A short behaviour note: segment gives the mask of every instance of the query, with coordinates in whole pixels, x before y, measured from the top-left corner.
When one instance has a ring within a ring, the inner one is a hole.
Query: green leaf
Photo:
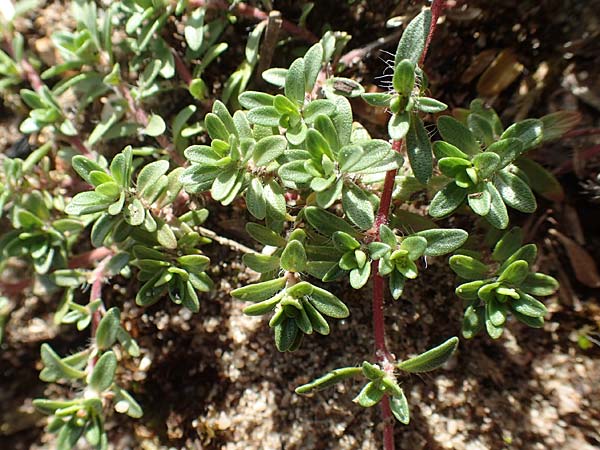
[[[487,277],[488,267],[480,261],[470,256],[464,255],[455,255],[449,258],[449,262],[450,268],[460,277],[466,280],[479,280]]]
[[[320,115],[329,116],[333,115],[336,111],[336,107],[334,103],[329,100],[323,99],[316,99],[318,100],[313,100],[304,108],[303,112],[303,116],[306,123],[311,124],[315,122]]]
[[[340,369],[336,369],[308,383],[296,388],[296,394],[307,394],[311,392],[317,392],[323,390],[349,378],[353,378],[362,374],[362,371],[360,367],[344,367]]]
[[[535,197],[528,185],[519,177],[505,170],[499,172],[495,181],[495,184],[504,202],[516,210],[527,213],[532,213],[537,209],[537,203]]]
[[[95,192],[108,199],[111,201],[115,200],[120,196],[121,190],[119,185],[113,181],[109,181],[101,184],[96,187]]]
[[[83,428],[75,424],[75,420],[71,419],[61,427],[56,440],[56,450],[69,450],[75,447],[77,443],[83,432]]]
[[[252,215],[258,219],[264,219],[266,215],[266,203],[263,192],[263,188],[261,180],[257,178],[253,178],[250,183],[246,191],[246,203],[248,210]]]
[[[168,249],[177,249],[177,239],[170,225],[161,221],[159,221],[156,234],[156,238],[159,244]]]
[[[495,298],[491,298],[490,301],[486,302],[486,316],[494,327],[502,327],[506,321],[506,306]]]
[[[89,386],[98,393],[100,393],[109,388],[113,381],[117,366],[117,360],[115,354],[111,351],[106,351],[97,361],[89,380]]]
[[[300,105],[303,105],[305,94],[305,74],[304,76],[305,67],[304,58],[297,58],[290,66],[286,75],[284,89],[286,97]]]
[[[254,124],[260,125],[268,127],[278,127],[281,114],[277,110],[274,106],[262,106],[254,108],[247,113],[248,121]]]
[[[400,250],[404,250],[408,252],[408,258],[413,261],[423,256],[426,249],[428,245],[428,241],[425,237],[416,235],[412,235],[403,239],[399,248]]]
[[[105,169],[100,165],[84,156],[77,155],[72,158],[72,167],[86,182],[94,186],[98,185],[92,182],[90,176],[93,171],[105,172]]]
[[[410,128],[410,117],[408,112],[401,112],[403,113],[393,114],[388,123],[388,133],[391,138],[396,140],[400,140],[404,138],[407,134]]]
[[[446,187],[435,195],[429,207],[429,213],[432,217],[439,218],[449,215],[461,205],[467,195],[467,190],[460,187],[453,183],[449,183]]]
[[[390,143],[379,139],[372,139],[365,142],[362,142],[361,145],[364,155],[352,166],[351,171],[354,172],[373,173],[384,172],[388,170],[392,170],[401,166],[403,161],[402,157],[399,153],[392,150]],[[394,162],[391,166],[386,165],[389,162]],[[380,168],[379,164],[383,164],[383,169]]]
[[[444,140],[453,145],[468,155],[474,155],[480,152],[480,147],[469,129],[451,116],[440,116],[437,122],[438,129]]]
[[[265,81],[278,87],[284,87],[287,79],[288,69],[278,68],[272,68],[268,69],[262,73],[262,77]]]
[[[492,339],[496,339],[500,338],[503,333],[504,329],[503,325],[499,326],[494,325],[489,314],[490,312],[488,307],[486,307],[485,312],[485,326],[488,334]]]
[[[453,145],[447,142],[443,141],[436,141],[433,145],[433,152],[438,160],[448,157],[459,158],[469,160],[469,156]]]
[[[373,92],[375,93],[368,93],[362,94],[362,97],[369,105],[377,107],[390,107],[390,102],[393,97],[390,93]]]
[[[561,202],[564,200],[565,194],[562,187],[554,175],[536,162],[527,158],[519,158],[515,163],[516,166],[526,174],[532,189],[545,198],[552,201]]]
[[[211,187],[211,194],[214,200],[218,201],[222,201],[226,199],[229,195],[235,186],[238,175],[238,171],[237,167],[231,166],[220,172],[218,176],[214,180]]]
[[[395,65],[392,83],[394,90],[404,97],[409,97],[414,87],[415,81],[415,63],[407,59],[404,59]]]
[[[485,216],[489,223],[496,228],[501,229],[505,229],[508,225],[509,219],[507,210],[503,200],[495,186],[491,183],[486,183],[485,186],[491,197],[491,201],[490,210],[486,216]]]
[[[353,183],[347,183],[342,190],[342,204],[347,217],[352,222],[361,229],[366,230],[370,228],[373,224],[375,216],[373,206],[365,192]]]
[[[433,168],[433,161],[431,145],[427,132],[420,118],[414,116],[410,122],[410,127],[406,136],[406,147],[411,167],[415,176],[421,183],[426,184],[431,177]]]
[[[348,99],[342,96],[337,96],[334,101],[336,105],[337,112],[332,119],[336,129],[340,147],[348,144],[351,142],[353,118],[352,113],[352,107]]]
[[[391,251],[391,247],[383,242],[372,242],[368,244],[369,252],[371,259],[377,260],[387,254]]]
[[[270,219],[281,221],[285,220],[287,211],[286,208],[286,201],[282,189],[276,181],[272,179],[268,183],[263,189],[267,210],[267,217],[272,218]]]
[[[537,257],[537,248],[535,244],[528,244],[518,249],[516,252],[515,252],[507,259],[505,260],[499,270],[502,270],[507,266],[515,261],[520,260],[527,261],[530,266],[533,265]]]
[[[488,190],[480,185],[474,189],[472,189],[476,192],[470,192],[467,197],[469,206],[475,214],[482,216],[486,216],[488,214],[491,207],[491,196]]]
[[[160,161],[155,161],[148,164],[141,169],[137,178],[137,184],[136,188],[140,195],[145,196],[153,187],[158,181],[160,177],[168,171],[169,167],[169,162],[165,160],[158,160]]]
[[[116,387],[112,389],[115,391],[115,409],[121,413],[125,413],[129,416],[133,418],[140,418],[143,414],[142,409],[135,399],[125,390],[117,387]]]
[[[558,111],[544,116],[540,119],[543,124],[543,141],[545,142],[558,139],[576,126],[581,121],[582,115],[577,111],[565,111]]]
[[[82,192],[76,195],[66,207],[65,212],[70,215],[80,215],[89,214],[105,210],[108,206],[109,198],[108,200],[104,197],[92,191],[85,192]]]
[[[118,307],[114,307],[106,311],[97,328],[95,338],[98,349],[102,351],[108,349],[115,343],[120,326],[120,313]]]
[[[392,270],[390,277],[389,286],[392,297],[396,300],[402,296],[405,284],[406,277],[396,270]]]
[[[525,293],[526,292],[519,291],[519,299],[511,299],[510,304],[511,308],[521,314],[529,317],[538,318],[542,318],[546,315],[548,311],[544,304],[539,301],[532,296]]]
[[[478,297],[478,292],[480,288],[486,284],[486,280],[477,280],[475,281],[468,282],[460,285],[456,288],[455,293],[461,298],[467,300],[476,300]]]
[[[464,173],[466,169],[472,166],[471,162],[466,159],[455,157],[445,157],[438,160],[438,165],[441,172],[448,177],[453,178],[457,178]]]
[[[493,175],[495,171],[499,168],[500,164],[500,157],[496,153],[490,152],[485,152],[476,155],[473,157],[472,162],[477,171],[479,179],[486,179]]]
[[[437,113],[446,110],[448,106],[442,102],[432,98],[426,97],[418,97],[416,100],[416,107],[421,111],[427,113]]]
[[[341,231],[336,231],[332,236],[333,240],[333,244],[340,250],[345,251],[358,249],[360,247],[360,243],[356,239],[350,235],[346,233]]]
[[[303,212],[310,225],[317,231],[326,236],[332,236],[337,231],[342,231],[357,239],[360,235],[354,228],[341,218],[331,213],[317,207],[310,206],[304,208]]]
[[[478,141],[485,146],[489,145],[494,142],[494,131],[491,123],[486,118],[479,114],[475,112],[471,112],[467,118],[467,123],[468,127],[475,136]]]
[[[462,326],[462,332],[463,336],[467,339],[471,339],[476,335],[483,329],[485,321],[485,308],[482,307],[478,308],[474,308],[473,306],[469,306],[465,311]]]
[[[149,119],[148,123],[143,131],[144,134],[155,137],[163,134],[166,129],[166,125],[163,119],[159,115],[154,114],[153,113]]]
[[[408,425],[410,420],[409,408],[407,400],[403,392],[401,396],[394,396],[390,397],[390,408],[395,418],[403,424]]]
[[[314,286],[313,291],[309,298],[310,302],[318,311],[327,316],[334,318],[345,318],[349,316],[349,311],[345,304],[338,298],[336,296],[325,290]]]
[[[323,48],[321,43],[317,43],[309,48],[304,57],[304,69],[305,87],[306,91],[312,91],[323,63]]]
[[[430,9],[425,9],[419,14],[408,24],[401,37],[395,55],[395,65],[397,65],[403,60],[408,60],[414,65],[418,64],[425,47],[425,43],[429,32],[432,15]]]
[[[256,302],[260,302],[268,299],[283,289],[286,283],[286,278],[282,277],[274,280],[266,281],[239,288],[231,291],[231,295],[239,300]]]
[[[243,309],[243,314],[250,316],[258,316],[263,315],[272,311],[280,302],[284,295],[282,291],[274,296],[266,300],[261,301],[248,306]]]
[[[523,144],[523,151],[526,151],[536,146],[543,141],[543,122],[538,119],[526,119],[516,123],[507,128],[501,136],[500,139],[513,138],[517,138],[521,140]]]
[[[306,269],[307,257],[304,247],[300,241],[296,240],[292,240],[286,246],[280,258],[280,264],[282,269],[292,272],[302,272]]]
[[[558,289],[559,285],[557,280],[551,276],[540,273],[530,273],[520,286],[521,289],[528,294],[536,296],[548,296],[553,294]]]
[[[360,392],[352,401],[366,408],[371,407],[375,405],[382,399],[385,394],[385,390],[381,389],[381,384],[378,382],[368,382],[363,388]]]
[[[296,341],[298,333],[298,328],[294,319],[288,318],[283,320],[283,322],[275,327],[275,341],[277,348],[280,352],[291,351]]]
[[[253,154],[253,158],[257,166],[265,166],[283,154],[287,147],[287,141],[284,136],[276,135],[263,138],[256,143]]]
[[[275,96],[266,93],[254,91],[246,91],[239,95],[238,100],[241,106],[249,110],[259,107],[268,106],[272,108]]]
[[[260,273],[267,273],[279,269],[280,265],[279,257],[275,256],[253,253],[249,253],[242,256],[244,264],[253,270]]]
[[[85,372],[77,369],[73,367],[59,357],[49,345],[44,343],[41,347],[41,358],[45,368],[40,373],[40,380],[47,382],[53,382],[61,378],[78,379],[85,377]]]
[[[324,137],[333,153],[337,154],[340,148],[340,142],[339,142],[337,129],[332,120],[328,115],[318,114],[315,119],[313,125],[316,130]],[[311,107],[309,105],[307,108]]]
[[[368,281],[371,273],[371,264],[368,262],[361,267],[358,267],[351,270],[349,278],[351,286],[355,289],[359,289],[363,287]]]
[[[523,239],[523,233],[521,228],[517,227],[513,227],[510,231],[506,232],[496,244],[492,254],[492,259],[499,262],[504,261],[516,252],[518,251],[521,246]]]
[[[325,155],[330,159],[334,158],[333,154],[326,139],[315,129],[309,129],[306,136],[306,148],[309,152],[314,160],[319,162],[322,160],[322,156]]]
[[[262,225],[252,222],[246,223],[246,230],[253,238],[259,242],[264,245],[268,245],[278,247],[284,247],[286,244],[286,240],[277,233]]]
[[[500,162],[498,168],[499,169],[503,168],[515,161],[523,151],[523,142],[516,138],[506,138],[493,143],[486,149],[486,153],[492,152],[496,154],[500,157]]]
[[[358,367],[347,367],[333,370],[325,375],[314,380],[308,383],[298,387],[295,391],[298,394],[306,394],[315,391],[320,391],[330,387],[344,380],[362,375],[362,369]]]
[[[452,337],[440,345],[417,356],[397,364],[396,367],[401,370],[412,373],[418,373],[431,371],[443,365],[452,355],[456,349],[459,341],[457,337]]]

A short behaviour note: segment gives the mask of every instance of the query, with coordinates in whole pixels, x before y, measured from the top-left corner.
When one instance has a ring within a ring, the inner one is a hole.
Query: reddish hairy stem
[[[190,0],[189,5],[193,7],[203,7],[224,10],[229,10],[236,15],[259,21],[267,20],[269,15],[265,12],[255,7],[242,2],[235,4],[232,8],[226,1],[220,0]],[[308,30],[298,26],[291,22],[283,19],[282,28],[291,35],[298,37],[308,42],[313,43],[317,42],[318,38],[313,33]]]
[[[568,132],[562,136],[563,139],[579,137],[596,135],[600,135],[600,128],[588,128],[586,129],[572,130]]]
[[[0,280],[0,292],[2,292],[8,296],[14,296],[19,294],[32,283],[32,279],[26,279],[13,283],[5,283]]]
[[[444,8],[445,4],[444,0],[433,0],[431,7],[431,11],[432,15],[430,28],[425,45],[424,50],[421,56],[420,63],[422,65],[424,61],[426,56],[437,25],[437,22]]]
[[[149,122],[149,117],[143,108],[139,107],[133,98],[130,91],[127,86],[121,84],[120,88],[121,92],[128,104],[129,109],[134,115],[137,122],[146,128]],[[185,160],[177,152],[166,136],[161,134],[161,135],[154,137],[157,141],[170,155],[179,166],[183,166],[185,164]]]
[[[557,175],[570,172],[574,170],[575,166],[574,159],[576,158],[581,161],[585,161],[591,159],[600,155],[600,145],[596,145],[588,148],[577,153],[575,157],[570,159],[553,171],[553,173]]]
[[[393,372],[393,355],[388,351],[385,340],[384,301],[385,279],[379,274],[378,265],[374,260],[372,264],[373,282],[373,288],[372,307],[374,334],[377,360],[385,371]],[[379,227],[388,222],[393,190],[395,182],[396,169],[386,173],[379,209],[374,224],[373,229],[376,240],[380,240]],[[384,424],[384,450],[395,450],[394,433],[394,421],[387,395],[381,402],[382,419]],[[420,60],[422,65],[425,58],[439,18],[444,6],[443,0],[434,0],[431,7],[432,19],[424,50]],[[393,149],[398,152],[402,149],[402,141],[395,140],[392,145]]]
[[[192,74],[179,54],[175,49],[172,49],[172,53],[174,57],[175,69],[181,79],[185,82],[187,86],[190,86],[193,80]]]
[[[94,270],[91,277],[91,288],[89,301],[90,303],[99,299],[101,299],[102,293],[102,286],[105,275],[106,267],[112,256],[112,252],[102,260]],[[99,307],[93,312],[91,323],[91,337],[94,342],[99,324],[105,312],[104,305],[101,303]],[[98,359],[97,355],[88,362],[88,371],[94,367]]]
[[[35,91],[40,91],[44,85],[39,75],[35,70],[31,64],[24,57],[20,63],[21,68],[25,76]]]
[[[106,258],[108,256],[112,255],[113,251],[106,247],[100,247],[93,250],[74,256],[69,260],[68,267],[72,269],[90,267],[93,262]]]

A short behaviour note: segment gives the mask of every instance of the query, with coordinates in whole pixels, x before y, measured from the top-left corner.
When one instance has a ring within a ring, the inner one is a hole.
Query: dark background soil
[[[294,387],[335,367],[357,364],[372,357],[369,288],[356,292],[342,284],[332,289],[351,307],[351,318],[333,324],[329,337],[311,336],[295,354],[278,354],[266,321],[241,315],[243,305],[230,297],[228,292],[254,276],[241,265],[240,255],[214,244],[205,249],[213,261],[221,261],[211,274],[217,289],[202,299],[201,313],[194,315],[165,301],[144,311],[135,306],[129,294],[136,289],[135,283],[123,279],[105,289],[110,303],[121,306],[125,322],[142,347],[142,358],[124,360],[121,378],[145,409],[141,421],[117,415],[108,419],[110,443],[117,449],[301,449],[306,450],[382,448],[378,409],[364,410],[350,402],[359,387],[348,383],[307,399],[293,393]],[[580,156],[600,142],[597,136],[559,140],[536,151],[534,158],[557,173],[567,195],[563,202],[542,201],[532,218],[514,217],[515,223],[526,226],[529,240],[540,246],[540,269],[561,279],[561,293],[547,302],[550,312],[544,329],[530,329],[513,322],[498,342],[483,336],[462,342],[456,356],[443,370],[402,380],[411,406],[411,425],[395,427],[398,449],[600,449],[600,350],[597,344],[583,350],[578,343],[579,336],[599,337],[600,308],[592,263],[600,258],[600,215],[594,189],[581,186],[598,175],[598,159]],[[494,76],[499,77],[510,64],[523,69],[510,85],[486,96],[508,124],[516,118],[537,117],[561,109],[576,110],[583,114],[579,129],[600,126],[600,1],[558,1],[454,1],[438,27],[426,63],[432,94],[452,107],[460,107],[482,93],[476,66],[486,67],[497,52],[510,49],[514,57]],[[41,395],[59,396],[70,395],[67,386],[49,386],[38,380],[40,343],[49,342],[62,354],[86,345],[86,337],[70,328],[51,326],[57,298],[37,298],[27,291],[18,296],[0,354],[0,449],[53,449],[52,437],[44,432],[45,419],[31,407],[31,399]],[[415,354],[460,333],[462,306],[453,294],[454,277],[440,257],[408,288],[401,302],[386,302],[389,347],[399,358]],[[349,32],[353,37],[347,49],[359,48],[391,32],[384,22],[394,15],[413,17],[422,2],[366,1],[318,1],[306,25],[318,36],[325,27]],[[216,90],[239,63],[250,22],[241,21],[229,30],[230,54],[211,66],[207,79]],[[251,240],[241,233],[243,213],[212,206],[208,228],[252,246]],[[52,32],[65,4],[49,2],[21,25],[32,41]],[[345,72],[371,87],[385,68],[385,53],[375,50]],[[14,126],[19,114],[2,95],[0,152],[17,138]],[[299,18],[302,2],[276,0],[274,4],[289,21]],[[302,45],[290,43],[275,52],[274,65],[286,66]],[[361,117],[375,136],[385,138],[385,127],[364,110]],[[163,107],[178,111],[190,99],[174,99]],[[572,241],[557,240],[556,232]],[[394,51],[395,43],[381,50]]]

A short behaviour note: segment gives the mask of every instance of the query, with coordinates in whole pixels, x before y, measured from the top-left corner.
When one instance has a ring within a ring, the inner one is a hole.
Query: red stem
[[[134,115],[137,122],[146,128],[149,122],[149,117],[143,108],[139,107],[133,98],[130,91],[127,86],[121,84],[120,88],[121,92],[128,104],[130,110]],[[155,137],[158,143],[171,155],[173,159],[179,166],[183,166],[186,161],[178,153],[165,135],[160,135]]]
[[[192,74],[179,54],[175,49],[171,49],[174,57],[175,65],[175,69],[181,79],[185,82],[187,86],[190,86],[193,80]]]
[[[563,139],[587,136],[598,135],[600,134],[600,128],[588,128],[586,129],[572,130],[568,132],[562,136]]]
[[[373,286],[372,308],[374,335],[377,361],[381,364],[384,370],[393,372],[394,367],[392,363],[394,356],[388,351],[385,340],[384,300],[385,280],[378,272],[378,263],[372,262]],[[386,173],[379,209],[371,233],[375,235],[375,240],[380,240],[379,227],[383,224],[387,224],[390,210],[393,191],[397,170],[393,170]],[[384,429],[384,450],[395,450],[394,433],[394,420],[387,396],[380,402]],[[420,60],[422,65],[425,58],[439,18],[444,6],[443,0],[434,0],[431,7],[432,15],[431,25],[424,50]],[[391,147],[398,152],[402,149],[402,140],[394,140]]]
[[[188,4],[192,7],[203,7],[224,10],[229,10],[236,15],[259,21],[267,20],[269,14],[255,7],[242,2],[236,3],[232,8],[226,1],[220,0],[190,0]],[[313,43],[317,42],[318,38],[313,33],[308,30],[298,26],[293,23],[283,19],[282,28],[291,35],[296,36],[308,42]]]
[[[93,262],[103,259],[113,253],[112,250],[106,247],[99,247],[99,248],[77,255],[73,256],[69,261],[68,266],[71,269],[88,267],[92,265]]]
[[[112,256],[112,252],[102,260],[94,270],[92,273],[91,282],[92,283],[89,300],[91,302],[101,299],[102,295],[102,286],[104,279],[106,267]],[[104,304],[101,304],[93,313],[91,323],[91,336],[92,340],[95,340],[96,332],[103,315],[105,312]],[[98,357],[97,355],[88,362],[88,371],[94,367],[97,361]]]
[[[431,7],[431,11],[432,15],[430,29],[427,38],[423,53],[422,53],[420,61],[420,65],[422,65],[424,61],[426,56],[437,25],[437,22],[444,8],[445,4],[444,0],[433,0]]]
[[[44,84],[41,79],[39,75],[25,57],[20,61],[21,68],[27,79],[35,91],[39,91],[43,88]]]
[[[556,175],[570,172],[575,169],[575,165],[574,160],[585,161],[594,158],[600,154],[600,145],[595,145],[579,152],[575,156],[564,163],[552,172]]]

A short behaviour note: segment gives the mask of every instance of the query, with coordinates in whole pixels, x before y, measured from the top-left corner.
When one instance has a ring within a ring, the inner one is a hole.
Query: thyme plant
[[[258,75],[272,86],[262,91],[247,90],[260,54],[260,42],[268,23],[262,20],[249,35],[244,60],[225,85],[222,101],[217,100],[203,117],[198,113],[211,91],[202,77],[206,67],[228,49],[221,37],[233,14],[248,10],[235,6],[208,16],[208,2],[124,0],[103,8],[88,0],[72,1],[75,30],[54,32],[52,39],[61,61],[37,74],[41,64],[13,27],[14,14],[0,24],[6,41],[0,56],[2,92],[18,92],[27,114],[19,127],[36,149],[20,157],[1,156],[0,211],[7,226],[0,237],[0,267],[7,268],[15,257],[29,264],[36,291],[43,294],[61,293],[54,321],[91,332],[91,345],[67,356],[60,355],[47,344],[41,345],[42,381],[69,383],[75,388],[65,399],[35,399],[34,406],[51,416],[47,429],[58,434],[57,449],[70,449],[83,437],[91,448],[107,449],[108,438],[103,426],[109,404],[118,412],[141,418],[143,408],[118,383],[119,359],[139,356],[139,347],[120,322],[120,304],[109,308],[101,287],[114,277],[137,278],[135,300],[142,308],[167,299],[201,315],[204,294],[213,288],[207,271],[212,263],[202,250],[215,235],[203,228],[213,200],[225,206],[244,205],[249,215],[246,229],[258,248],[241,256],[245,265],[261,275],[259,281],[234,289],[230,295],[244,303],[246,316],[267,316],[277,351],[293,351],[314,333],[328,335],[336,320],[350,316],[352,310],[331,291],[332,284],[346,283],[359,291],[372,280],[376,353],[358,367],[322,368],[330,371],[295,390],[305,395],[357,376],[365,384],[353,400],[363,408],[382,403],[385,448],[394,448],[391,416],[408,425],[410,408],[397,374],[433,371],[449,359],[460,341],[455,336],[420,355],[398,359],[387,348],[383,318],[384,286],[394,300],[401,300],[408,282],[426,274],[424,259],[449,255],[449,266],[461,280],[455,294],[466,303],[462,334],[469,339],[485,328],[493,339],[499,338],[512,316],[531,327],[542,327],[546,308],[536,297],[551,295],[559,287],[553,277],[535,272],[536,245],[523,243],[523,234],[517,226],[504,233],[510,223],[509,208],[531,214],[537,206],[534,190],[542,193],[553,177],[526,157],[529,150],[567,130],[559,117],[523,120],[505,128],[496,113],[481,100],[474,100],[468,108],[440,115],[448,106],[431,96],[423,64],[441,7],[437,1],[407,24],[394,56],[388,92],[368,93],[354,80],[328,74],[348,39],[345,34],[328,32],[320,40],[287,21],[284,29],[314,43],[286,68],[270,68]],[[419,190],[436,189],[427,211],[434,220],[461,213],[460,224],[470,229],[445,228],[443,220],[418,230],[389,224],[390,210],[402,218],[402,195],[395,185],[408,181]],[[348,96],[391,112],[387,135],[372,137],[354,116]],[[193,101],[168,120],[154,100],[172,90],[185,90]],[[468,240],[469,231],[488,229],[488,250]],[[170,46],[171,20],[183,25],[180,50]],[[432,143],[426,125],[436,116],[440,139]],[[64,105],[65,93],[75,94],[76,107]],[[90,285],[89,297],[80,295]],[[2,315],[0,333],[7,319]]]

